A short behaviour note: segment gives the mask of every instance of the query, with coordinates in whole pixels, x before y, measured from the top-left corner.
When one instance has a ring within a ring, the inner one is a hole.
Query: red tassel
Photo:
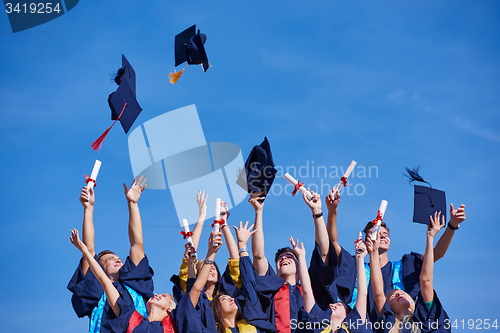
[[[95,152],[96,151],[98,150],[102,147],[102,143],[104,139],[107,135],[111,129],[120,118],[124,111],[127,106],[128,103],[125,103],[119,116],[118,117],[108,129],[96,140],[91,144],[91,146]]]

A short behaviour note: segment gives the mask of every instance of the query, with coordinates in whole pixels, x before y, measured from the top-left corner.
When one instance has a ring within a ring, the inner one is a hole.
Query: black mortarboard
[[[407,174],[403,174],[409,178],[409,182],[417,181],[428,184],[429,186],[414,185],[414,207],[413,222],[428,224],[430,223],[430,216],[437,212],[441,212],[441,216],[444,216],[446,221],[446,199],[445,192],[437,189],[432,188],[431,184],[422,178],[419,173],[419,167],[412,169],[406,168]]]
[[[197,64],[202,64],[203,70],[206,72],[209,66],[207,55],[204,46],[206,39],[206,35],[200,33],[200,29],[196,33],[196,25],[194,25],[175,36],[174,48],[175,60],[175,67],[185,62],[186,62],[190,65]]]
[[[112,111],[112,120],[119,120],[126,134],[128,133],[134,122],[142,110],[142,109],[137,101],[135,96],[129,86],[128,81],[122,80],[121,84],[115,92],[109,95],[108,102],[110,107]],[[126,107],[124,109],[125,103]]]
[[[237,182],[242,187],[248,190],[249,193],[253,191],[259,192],[260,191],[264,191],[263,196],[266,196],[275,178],[277,171],[274,164],[269,142],[266,136],[263,141],[259,146],[254,146],[245,163],[245,170],[242,170]]]

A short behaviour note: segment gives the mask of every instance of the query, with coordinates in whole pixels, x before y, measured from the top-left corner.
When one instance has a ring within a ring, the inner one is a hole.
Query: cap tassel
[[[110,127],[106,130],[104,132],[100,137],[91,144],[92,149],[95,151],[101,149],[102,145],[102,143],[107,135],[111,129],[120,118],[124,111],[127,106],[128,103],[125,103],[120,114]]]
[[[169,77],[170,81],[171,84],[175,84],[178,80],[185,70],[186,69],[183,69],[179,72],[177,72],[169,73]]]
[[[419,166],[412,169],[405,167],[407,174],[403,173],[403,175],[407,177],[410,183],[414,181],[422,182],[431,185],[431,184],[426,181],[420,176],[419,171],[420,166]]]

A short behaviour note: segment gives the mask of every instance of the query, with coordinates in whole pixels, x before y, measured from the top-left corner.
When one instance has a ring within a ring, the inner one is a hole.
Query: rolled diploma
[[[363,235],[361,231],[360,230],[358,236],[358,240],[357,244],[358,243],[361,241],[363,241]],[[363,251],[363,249],[359,248],[357,249],[357,253],[362,253]]]
[[[376,240],[378,230],[380,229],[380,225],[382,221],[385,214],[386,209],[389,201],[383,200],[382,199],[377,213],[377,217],[378,217],[378,213],[379,211],[380,212],[381,218],[381,220],[377,222],[377,223],[372,229],[371,239],[374,240]]]
[[[221,200],[220,198],[216,198],[215,207],[214,221],[219,221],[220,219]],[[214,223],[214,232],[216,233],[220,232],[220,224],[218,223]],[[215,242],[214,245],[215,247]]]
[[[87,184],[87,188],[93,188],[95,184],[96,179],[98,175],[102,162],[98,160],[96,160],[91,174],[90,177],[93,181],[89,181]]]
[[[298,181],[292,177],[289,173],[285,173],[284,177],[288,182],[294,186],[298,184]],[[300,186],[299,189],[299,191],[306,195],[309,200],[310,200],[314,197],[313,196],[304,186]]]
[[[184,230],[185,233],[189,233],[190,232],[188,220],[186,219],[182,219],[182,226]],[[186,238],[186,243],[188,243],[192,245],[193,247],[192,237],[190,236]],[[191,253],[192,258],[197,256],[196,253]]]
[[[357,162],[353,160],[352,160],[349,165],[344,174],[342,178],[345,177],[346,181],[347,180],[357,164]],[[336,187],[336,191],[339,192],[343,185],[343,184],[342,180],[340,180]]]

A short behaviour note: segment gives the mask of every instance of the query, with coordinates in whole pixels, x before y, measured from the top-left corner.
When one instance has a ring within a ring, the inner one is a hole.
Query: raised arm
[[[221,219],[225,222],[223,226],[222,227],[222,233],[225,240],[229,255],[229,258],[233,260],[239,260],[238,247],[231,231],[231,229],[228,224],[228,219],[230,215],[229,211],[225,205],[221,209]]]
[[[252,245],[253,263],[254,267],[259,277],[265,275],[268,269],[268,263],[267,259],[265,255],[264,238],[263,225],[263,215],[264,201],[265,197],[259,197],[264,192],[253,192],[250,197],[249,202],[255,210],[255,219],[254,224],[256,232],[252,238]]]
[[[337,218],[337,211],[338,205],[340,201],[340,193],[334,190],[331,190],[325,199],[328,211],[327,224],[327,229],[329,238],[333,245],[337,256],[341,254],[342,249],[338,241]]]
[[[450,204],[450,218],[448,226],[445,230],[443,234],[438,241],[434,249],[434,261],[436,261],[443,257],[446,253],[450,245],[453,238],[455,232],[459,227],[460,224],[466,219],[465,206],[464,204],[460,205],[456,210],[451,202]]]
[[[138,265],[144,257],[144,245],[142,223],[138,205],[138,202],[142,193],[146,187],[146,179],[141,175],[138,179],[136,176],[130,188],[127,188],[126,184],[123,184],[124,190],[128,205],[129,215],[128,233],[130,244],[130,250],[129,254],[130,258],[135,265]]]
[[[93,254],[89,252],[88,248],[79,238],[79,234],[77,229],[73,229],[71,232],[70,241],[77,249],[81,251],[84,261],[87,261],[90,268],[95,276],[98,280],[102,286],[106,294],[107,300],[111,307],[116,317],[120,317],[120,309],[119,305],[117,301],[120,295],[116,288],[113,285],[109,278],[95,259]]]
[[[311,210],[312,217],[314,221],[315,229],[315,240],[319,247],[321,257],[324,263],[328,254],[329,246],[329,240],[325,223],[322,210],[321,198],[320,195],[312,191],[310,191],[313,197],[310,201],[304,193],[303,197],[304,201]]]
[[[221,233],[217,235],[212,231],[209,238],[208,243],[208,249],[206,257],[203,262],[200,269],[198,270],[198,274],[196,280],[193,285],[189,292],[189,296],[192,303],[195,308],[201,293],[206,283],[213,263],[217,252],[221,245],[222,244]]]
[[[90,254],[94,257],[95,253],[94,243],[95,237],[95,232],[93,219],[95,198],[93,188],[88,188],[84,186],[81,193],[79,200],[84,208],[83,222],[82,229],[82,236],[83,242],[86,246]],[[82,270],[83,274],[86,274],[89,268],[89,264],[87,260],[82,260]]]
[[[434,255],[433,244],[434,238],[441,228],[445,226],[444,216],[441,216],[441,212],[437,212],[432,216],[430,216],[430,223],[428,226],[426,234],[426,240],[425,255],[424,253],[422,268],[420,276],[420,287],[423,300],[427,303],[431,302],[434,298],[433,281]]]
[[[245,265],[245,260],[249,259],[249,255],[247,245],[249,238],[257,231],[253,230],[254,225],[248,226],[249,222],[247,221],[244,226],[240,220],[239,228],[233,227],[235,229],[238,241],[239,257],[247,259],[240,260],[241,274],[241,286],[242,294],[252,303],[258,302],[258,298],[256,288],[255,276],[253,270],[251,267],[251,262],[246,264]]]
[[[199,209],[199,214],[197,222],[193,231],[192,239],[194,248],[198,249],[198,246],[202,231],[206,217],[207,206],[206,204],[208,197],[208,195],[204,195],[204,191],[199,191],[197,194],[196,201],[198,205]]]
[[[380,263],[379,252],[379,245],[380,241],[379,234],[377,234],[377,239],[373,241],[370,234],[365,240],[366,244],[367,250],[370,256],[370,275],[371,282],[374,298],[375,308],[379,317],[381,317],[383,313],[384,309],[384,305],[386,301],[384,290],[384,286]],[[358,296],[359,299],[359,293]]]
[[[367,298],[368,294],[367,290],[366,275],[364,260],[367,254],[367,249],[365,244],[361,241],[356,243],[355,251],[356,255],[357,282],[358,284],[357,286],[358,292],[356,300],[355,307],[360,316],[364,324],[366,318]]]
[[[313,307],[315,303],[315,300],[312,288],[312,286],[308,270],[306,259],[306,251],[302,242],[299,247],[299,238],[295,242],[293,237],[289,237],[289,240],[293,249],[297,255],[298,259],[298,266],[303,296],[304,308],[305,311],[310,312]]]

